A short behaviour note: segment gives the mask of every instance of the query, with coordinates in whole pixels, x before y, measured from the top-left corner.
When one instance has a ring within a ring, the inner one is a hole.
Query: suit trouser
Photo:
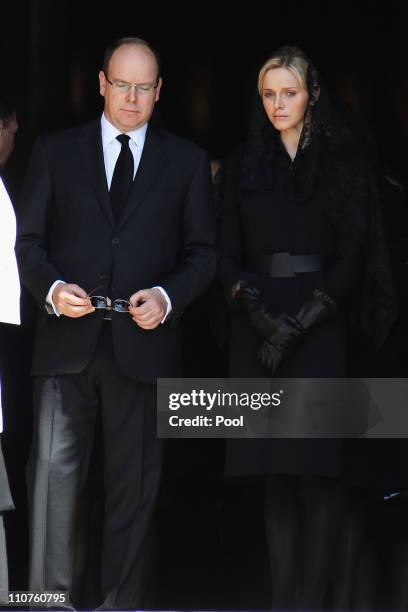
[[[13,502],[11,496],[10,490],[1,447],[1,433],[0,436],[0,591],[8,591],[8,569],[7,554],[6,539],[4,525],[4,511],[11,510],[14,508]],[[0,605],[3,603],[0,596]]]
[[[0,512],[0,593],[3,591],[8,591],[8,573],[7,554],[5,534],[4,527],[3,516]],[[3,602],[0,596],[0,605],[5,604],[5,599]]]
[[[101,585],[105,608],[132,608],[138,603],[141,589],[143,550],[160,478],[162,444],[156,437],[156,386],[136,382],[118,373],[114,360],[110,323],[105,321],[91,362],[82,373],[36,379],[34,390],[34,432],[28,472],[31,513],[31,534],[30,589],[71,591],[74,568],[74,536],[77,502],[87,474],[97,411],[101,410],[104,450],[105,507]]]

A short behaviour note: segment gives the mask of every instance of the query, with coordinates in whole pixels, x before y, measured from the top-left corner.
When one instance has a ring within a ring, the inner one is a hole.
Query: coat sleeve
[[[370,176],[363,169],[350,162],[350,164],[338,164],[334,174],[328,173],[325,178],[328,183],[327,188],[331,221],[337,229],[337,236],[334,255],[325,273],[323,286],[318,288],[323,289],[340,304],[361,284],[364,271],[370,220],[370,213],[373,194]]]
[[[186,193],[181,220],[181,230],[180,261],[175,268],[160,284],[169,296],[172,304],[172,315],[180,314],[185,308],[209,286],[216,273],[216,231],[214,211],[212,200],[212,188],[209,159],[205,151],[200,151],[197,161],[192,172],[192,176]]]
[[[22,188],[22,193],[17,211],[18,229],[16,247],[16,251],[22,282],[36,299],[41,309],[45,309],[45,299],[52,284],[63,276],[49,261],[47,251],[47,243],[51,208],[53,201],[52,184],[48,159],[43,141],[40,138],[34,146]]]
[[[245,258],[245,235],[241,217],[240,204],[241,199],[240,174],[242,159],[243,147],[241,146],[233,151],[228,157],[222,167],[221,173],[220,196],[220,222],[219,239],[220,259],[219,274],[221,283],[227,290],[239,280],[250,280],[255,282],[259,275],[246,271]]]
[[[363,249],[361,244],[352,236],[346,232],[339,232],[335,254],[331,263],[327,270],[324,278],[323,285],[318,288],[322,289],[339,304],[344,301],[357,285],[361,277],[363,269]]]

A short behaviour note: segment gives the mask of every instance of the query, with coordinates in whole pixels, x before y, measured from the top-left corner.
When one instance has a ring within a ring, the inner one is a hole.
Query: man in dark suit
[[[115,42],[105,53],[104,68],[99,74],[100,92],[104,99],[103,117],[83,127],[39,138],[34,148],[23,189],[20,211],[17,250],[23,281],[39,303],[39,315],[32,370],[35,380],[35,426],[29,469],[32,513],[30,589],[70,591],[75,553],[72,546],[77,497],[87,471],[96,413],[101,411],[104,446],[104,472],[106,495],[102,561],[102,609],[134,608],[140,595],[141,558],[159,480],[162,448],[155,432],[155,379],[180,375],[180,335],[177,323],[181,311],[207,287],[215,274],[214,225],[211,215],[211,182],[207,155],[194,144],[148,125],[162,85],[157,57],[147,42],[131,37]]]

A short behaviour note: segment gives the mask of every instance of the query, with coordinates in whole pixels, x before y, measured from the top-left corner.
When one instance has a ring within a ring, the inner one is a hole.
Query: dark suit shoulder
[[[192,155],[197,156],[201,156],[207,152],[204,149],[195,143],[189,140],[167,131],[163,130],[158,130],[157,134],[158,133],[161,143],[165,146],[181,154]]]
[[[39,142],[48,148],[48,146],[54,147],[62,144],[66,145],[67,142],[72,141],[76,141],[79,137],[83,137],[92,132],[99,129],[100,131],[100,119],[96,119],[91,122],[82,125],[55,131],[44,133],[37,138],[37,142]]]

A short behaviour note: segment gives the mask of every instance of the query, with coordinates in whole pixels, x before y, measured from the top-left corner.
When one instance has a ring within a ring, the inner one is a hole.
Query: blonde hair
[[[258,90],[260,95],[262,96],[263,83],[266,73],[270,70],[278,68],[286,68],[291,72],[298,82],[299,86],[307,90],[307,75],[308,63],[301,49],[295,46],[286,46],[279,49],[264,63],[259,72],[258,81]]]

